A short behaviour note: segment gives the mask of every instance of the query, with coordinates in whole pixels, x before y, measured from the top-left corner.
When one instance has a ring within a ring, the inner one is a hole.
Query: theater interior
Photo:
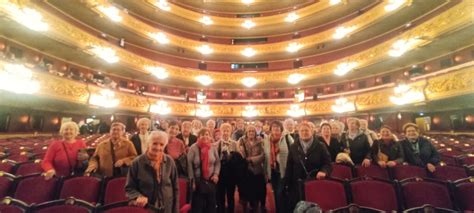
[[[332,173],[323,179],[302,180],[301,200],[317,204],[323,212],[474,212],[474,0],[464,0],[67,0],[1,0],[0,7],[0,212],[149,212],[143,208],[131,206],[124,188],[127,177],[55,177],[45,181],[42,164],[50,144],[61,139],[60,129],[63,123],[74,121],[79,128],[77,137],[84,141],[91,156],[99,144],[108,139],[111,123],[118,122],[124,124],[127,138],[138,132],[137,121],[143,117],[151,120],[150,130],[168,130],[164,123],[199,120],[204,124],[211,119],[218,123],[213,128],[218,129],[221,124],[243,120],[246,126],[261,125],[268,126],[273,121],[295,121],[297,131],[299,123],[312,122],[315,135],[319,134],[321,123],[337,121],[345,124],[350,117],[368,121],[368,128],[378,134],[382,126],[388,126],[401,141],[406,137],[404,124],[415,123],[422,139],[429,141],[439,155],[439,161],[435,172],[406,163],[383,169],[374,162],[369,166],[332,164]],[[271,184],[266,183],[266,203],[259,211],[246,209],[239,202],[239,189],[235,194],[235,212],[293,212],[279,209]],[[193,186],[186,178],[179,178],[179,212],[201,212],[193,209]],[[294,212],[310,212],[296,208]]]

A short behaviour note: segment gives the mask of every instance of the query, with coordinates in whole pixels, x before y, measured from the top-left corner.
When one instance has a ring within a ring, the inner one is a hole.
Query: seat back
[[[457,181],[455,184],[455,199],[458,203],[459,207],[464,211],[474,211],[474,180],[471,179],[473,178],[468,178]]]
[[[427,204],[431,205],[435,207],[451,209],[453,208],[448,188],[446,184],[441,182],[426,180],[428,179],[422,179],[417,178],[413,179],[408,179],[402,182],[402,194],[404,199],[405,207],[408,208],[412,208],[421,206]]]
[[[390,180],[388,170],[380,167],[381,166],[375,165],[370,165],[369,167],[357,166],[356,167],[356,176],[359,177],[364,177],[364,176],[377,178],[386,180]]]
[[[19,200],[14,199],[10,197],[5,197],[7,198],[3,198],[0,204],[0,212],[5,213],[23,213],[28,212],[30,208],[29,207],[27,204]]]
[[[0,199],[2,199],[7,196],[8,196],[13,185],[15,178],[16,177],[8,173],[0,172]]]
[[[119,178],[115,178],[108,181],[105,189],[104,198],[104,205],[110,204],[123,201],[127,201],[128,199],[125,194],[125,191],[126,177],[117,177]]]
[[[32,207],[32,212],[39,213],[40,213],[62,212],[67,213],[90,213],[94,212],[95,208],[95,206],[90,203],[87,202],[82,200],[78,200],[74,198],[70,197],[71,198],[55,200],[39,204]]]
[[[350,182],[350,187],[352,195],[352,202],[358,205],[363,206],[369,207],[382,210],[389,212],[394,211],[399,211],[397,195],[395,187],[391,182],[379,180],[363,180],[355,180]]]
[[[1,161],[0,164],[0,171],[2,171],[8,173],[12,173],[14,166],[14,165],[6,160],[5,161]]]
[[[462,179],[469,177],[468,176],[465,169],[461,167],[449,166],[438,166],[433,174],[433,177],[437,179],[446,181],[451,180],[449,181],[454,181]]]
[[[341,208],[330,210],[329,209],[329,213],[359,213],[357,212],[366,213],[385,213],[385,211],[380,210],[368,207],[365,207],[359,206],[355,204],[351,204],[349,205]]]
[[[426,178],[427,177],[427,173],[425,169],[417,166],[409,165],[399,165],[392,168],[393,179],[399,180],[399,181],[410,178],[418,177],[422,178]]]
[[[451,209],[440,208],[434,207],[430,205],[424,205],[419,207],[413,208],[411,208],[404,211],[403,213],[424,213],[424,212],[428,213],[432,212],[441,213],[456,213],[459,211],[449,210]]]
[[[94,177],[87,177],[75,177],[69,178],[64,180],[60,192],[59,199],[64,199],[70,197],[72,197],[86,201],[93,204],[97,203],[99,198],[101,185],[101,179]]]
[[[47,180],[42,176],[36,175],[26,176],[20,179],[17,186],[14,194],[14,198],[25,202],[30,205],[34,203],[42,203],[51,200],[53,200],[55,196],[57,191],[58,179],[54,178]]]
[[[98,210],[98,212],[109,213],[131,213],[129,212],[137,213],[141,213],[158,212],[158,210],[157,209],[152,207],[144,208],[139,207],[131,206],[128,205],[128,201],[122,201],[124,202],[119,202],[102,206]]]
[[[468,156],[466,157],[461,159],[462,165],[471,166],[469,165],[474,165],[474,156]]]
[[[187,180],[183,178],[179,178],[179,200],[180,208],[187,204],[188,202],[188,186],[188,181]]]
[[[344,207],[348,204],[345,190],[344,185],[342,182],[334,180],[311,180],[304,183],[305,200],[310,202],[317,203],[323,211]]]
[[[43,170],[40,163],[38,162],[27,162],[19,164],[15,172],[15,175],[20,176],[24,176],[28,175],[39,174],[43,172]]]
[[[340,164],[332,164],[332,170],[330,175],[331,177],[340,179],[345,180],[349,180],[353,178],[352,167],[346,165]]]

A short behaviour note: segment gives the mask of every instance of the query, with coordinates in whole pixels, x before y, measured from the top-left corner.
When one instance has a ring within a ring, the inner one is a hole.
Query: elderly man
[[[148,146],[146,152],[142,155],[138,157],[133,161],[128,173],[125,189],[127,197],[132,201],[132,204],[142,207],[148,204],[159,209],[163,209],[165,213],[179,213],[179,191],[178,176],[174,160],[168,155],[164,154],[164,150],[168,142],[168,135],[162,131],[152,131],[147,141]]]
[[[430,173],[435,171],[440,162],[440,157],[438,152],[436,148],[426,139],[421,136],[419,129],[417,125],[413,123],[408,123],[403,126],[403,130],[406,136],[406,138],[400,142],[403,150],[404,154],[405,161],[412,165],[423,167],[427,168]]]
[[[237,119],[236,122],[236,129],[232,134],[232,138],[233,140],[238,141],[244,134],[245,130],[244,127],[245,129],[245,124],[243,119]]]
[[[137,121],[137,124],[138,132],[131,137],[130,139],[132,142],[136,150],[138,155],[140,155],[146,151],[147,149],[147,144],[146,142],[148,137],[148,133],[151,123],[150,119],[146,118],[142,118]]]
[[[183,121],[181,125],[181,133],[175,137],[183,141],[187,148],[194,144],[197,140],[197,136],[193,135],[192,132],[192,123],[189,121]]]
[[[313,136],[314,132],[312,125],[306,122],[302,122],[299,127],[299,136],[290,147],[285,174],[285,181],[284,185],[288,187],[289,191],[289,209],[294,209],[295,205],[302,199],[298,183],[301,180],[305,180],[309,178],[322,179],[329,175],[331,171],[331,157],[327,149],[317,138]],[[316,172],[316,177],[312,176]],[[282,211],[285,212],[286,209]]]
[[[370,145],[372,146],[373,142],[378,139],[378,137],[376,133],[368,128],[368,121],[364,119],[360,119],[360,130],[365,134],[366,134]]]
[[[133,145],[130,141],[123,137],[125,130],[125,125],[119,122],[115,122],[111,124],[110,137],[108,140],[102,142],[98,145],[94,154],[90,160],[89,165],[85,172],[86,175],[89,175],[94,172],[98,173],[100,175],[108,177],[113,177],[125,175],[122,167],[130,166],[132,161],[137,155],[137,153]]]

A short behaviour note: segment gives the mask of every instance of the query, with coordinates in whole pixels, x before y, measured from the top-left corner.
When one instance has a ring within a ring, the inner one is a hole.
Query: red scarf
[[[280,137],[273,137],[273,134],[270,138],[270,143],[271,149],[270,158],[271,168],[276,168],[276,158],[279,152],[279,144],[278,144],[281,138],[281,134]]]
[[[162,181],[161,180],[161,176],[160,173],[161,165],[162,159],[163,161],[164,154],[163,152],[157,153],[159,154],[155,154],[149,153],[151,152],[147,150],[146,155],[149,160],[150,160],[152,165],[155,170],[157,177],[158,182]]]
[[[211,145],[210,141],[206,141],[205,139],[201,138],[199,138],[197,142],[197,146],[199,147],[200,151],[200,156],[202,172],[201,177],[204,178],[208,178],[209,176],[209,151],[211,147]]]

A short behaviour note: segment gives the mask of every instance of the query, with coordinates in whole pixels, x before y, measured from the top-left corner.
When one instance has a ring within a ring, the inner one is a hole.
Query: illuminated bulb
[[[418,39],[416,38],[412,38],[407,40],[403,39],[398,40],[394,43],[393,43],[392,47],[389,51],[388,54],[393,57],[398,57],[402,55],[406,52],[413,48],[418,41]]]
[[[209,45],[202,45],[196,48],[200,53],[204,55],[210,54],[214,51],[213,50]]]
[[[290,43],[286,49],[287,51],[292,53],[296,52],[304,46],[295,42],[291,42],[293,43]]]
[[[242,2],[243,3],[248,5],[255,2],[253,1],[255,0],[241,0]]]
[[[20,94],[33,94],[40,90],[40,83],[37,81],[32,79],[33,75],[32,71],[28,68],[23,65],[17,64],[4,64],[0,71],[0,90],[4,90],[15,93]]]
[[[201,117],[208,117],[213,115],[213,113],[210,109],[210,106],[208,105],[200,105],[198,109],[196,111],[196,116]]]
[[[296,84],[300,82],[300,81],[304,79],[304,75],[296,73],[292,74],[288,77],[288,83],[292,84]]]
[[[349,102],[347,98],[345,98],[341,97],[341,98],[336,99],[335,103],[331,108],[334,112],[339,113],[344,113],[346,112],[355,111],[355,106],[353,102]]]
[[[206,75],[201,75],[199,76],[198,77],[197,75],[196,80],[202,84],[202,85],[207,86],[213,83],[213,82],[212,78]]]
[[[395,104],[397,105],[401,105],[423,101],[425,100],[425,96],[424,96],[423,92],[417,91],[405,84],[401,84],[394,88],[394,95],[390,97],[390,101]]]
[[[333,38],[336,39],[341,39],[347,36],[347,34],[348,34],[355,30],[357,28],[354,26],[350,27],[340,27],[336,28],[334,35],[333,33]]]
[[[170,40],[168,38],[164,33],[160,32],[156,33],[149,33],[148,35],[156,41],[161,44],[165,44],[169,43]]]
[[[46,31],[49,29],[49,25],[45,22],[43,20],[43,16],[37,11],[33,9],[27,8],[20,8],[16,5],[11,3],[7,2],[2,2],[2,7],[5,7],[6,11],[11,14],[14,20],[28,28],[35,31]]]
[[[289,13],[285,19],[286,22],[294,22],[300,17],[294,12],[290,12],[292,13]]]
[[[257,84],[258,80],[256,78],[252,77],[246,77],[241,80],[242,84],[243,84],[247,87],[252,87]]]
[[[93,47],[91,50],[95,55],[109,63],[115,63],[119,61],[119,59],[115,52],[112,48],[97,46],[93,46]]]
[[[244,107],[246,108],[245,109],[242,113],[243,116],[246,117],[256,117],[258,115],[258,111],[257,111],[255,106],[249,105]]]
[[[165,68],[159,67],[149,67],[151,66],[147,67],[146,66],[146,70],[151,71],[149,72],[157,78],[162,80],[167,78],[169,75]]]
[[[334,75],[335,74],[339,76],[342,76],[353,70],[359,64],[356,62],[346,62],[339,64],[334,71]]]
[[[250,20],[245,20],[242,24],[242,26],[248,29],[252,28],[257,25],[252,21]]]
[[[401,6],[407,1],[405,0],[389,0],[387,5],[383,8],[388,12],[393,11],[397,9]]]
[[[342,0],[330,0],[330,5],[334,5],[338,4],[342,2]]]
[[[214,23],[213,22],[212,19],[208,16],[203,16],[199,21],[204,24],[206,25],[210,25]]]
[[[165,101],[159,100],[161,101],[157,101],[157,103],[150,106],[150,112],[155,113],[162,115],[166,115],[170,113],[171,112],[171,108],[169,107],[167,102]]]
[[[300,108],[299,105],[295,104],[291,104],[293,105],[290,105],[290,109],[288,111],[287,109],[287,114],[292,117],[299,117],[305,115],[305,110]]]
[[[160,0],[156,2],[155,5],[162,10],[166,11],[170,11],[171,9],[171,8],[167,1],[165,0]]]
[[[120,13],[119,9],[113,6],[106,7],[102,5],[101,5],[97,7],[98,10],[104,14],[113,21],[115,22],[119,22],[122,21],[122,18],[119,13]]]
[[[256,51],[252,48],[249,47],[245,48],[245,49],[241,51],[241,54],[247,57],[251,57],[255,55],[256,53]]]

